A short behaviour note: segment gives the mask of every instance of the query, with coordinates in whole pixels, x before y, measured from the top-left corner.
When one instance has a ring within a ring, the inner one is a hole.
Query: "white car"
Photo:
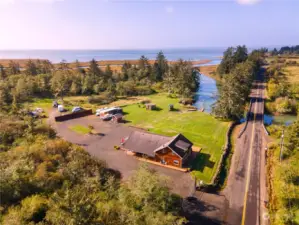
[[[62,105],[58,105],[58,107],[57,107],[59,112],[64,112],[65,110],[64,111],[64,106]]]
[[[79,107],[75,107],[72,109],[72,113],[79,112],[83,110],[83,108]]]

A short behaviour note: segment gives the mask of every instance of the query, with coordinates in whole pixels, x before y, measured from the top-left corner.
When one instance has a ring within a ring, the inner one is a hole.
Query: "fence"
[[[71,113],[55,117],[55,120],[56,122],[60,122],[68,120],[77,118],[86,116],[91,115],[92,115],[92,111],[91,109],[89,110],[84,110],[79,112]]]

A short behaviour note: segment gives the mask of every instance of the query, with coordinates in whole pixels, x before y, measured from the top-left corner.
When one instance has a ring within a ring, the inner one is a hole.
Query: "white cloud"
[[[251,5],[256,4],[262,0],[236,0],[239,4],[246,5]]]
[[[167,6],[165,9],[167,13],[173,13],[174,12],[174,8],[171,6]]]

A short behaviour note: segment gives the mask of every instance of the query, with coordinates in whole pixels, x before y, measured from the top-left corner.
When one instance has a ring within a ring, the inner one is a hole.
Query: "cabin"
[[[122,149],[126,151],[131,155],[133,154],[138,157],[144,157],[148,159],[156,162],[160,162],[161,164],[173,166],[181,168],[185,167],[188,160],[191,155],[193,143],[181,134],[179,134],[173,137],[169,137],[155,134],[137,131],[133,131],[129,137],[123,138],[121,143]]]

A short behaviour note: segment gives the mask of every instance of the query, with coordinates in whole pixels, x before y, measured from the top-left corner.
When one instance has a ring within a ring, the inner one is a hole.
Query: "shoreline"
[[[134,65],[138,64],[139,59],[131,60],[133,59],[127,60],[123,59],[125,60],[97,60],[98,65],[101,66],[108,66],[106,65],[115,66],[122,66],[125,62],[130,63]],[[4,66],[4,67],[8,67],[10,61],[16,62],[19,63],[19,64],[21,68],[25,66],[26,63],[30,60],[34,62],[36,62],[39,60],[48,60],[46,59],[12,59],[6,58],[8,59],[0,59],[0,64]],[[200,60],[192,60],[190,61],[192,65],[205,64],[212,62],[214,60],[208,59],[204,59]],[[85,67],[89,65],[89,61],[85,62],[78,61],[81,67]],[[75,66],[75,62],[66,62],[71,68]],[[179,60],[168,60],[168,61],[170,65],[173,64]],[[151,59],[147,61],[150,63],[148,64],[153,65],[155,62],[155,60]],[[59,65],[59,63],[52,63],[55,67],[55,65]]]
[[[218,81],[221,81],[221,78],[216,75],[215,74],[217,68],[219,64],[213,65],[204,65],[210,63],[214,61],[215,60],[207,59],[203,59],[201,60],[192,60],[190,61],[194,68],[198,70],[198,72],[202,73],[205,75]],[[133,65],[137,65],[138,63],[138,59],[136,60],[102,60],[96,61],[101,69],[105,68],[108,64],[112,70],[115,71],[119,72],[121,69],[122,65],[126,62],[127,62]],[[27,60],[32,60],[33,62],[37,62],[37,60],[47,60],[45,59],[0,59],[0,65],[4,66],[4,69],[8,67],[10,61],[11,61],[19,63],[21,71],[22,70],[24,70],[25,64],[29,61]],[[80,68],[88,68],[89,64],[89,62],[81,62],[79,61]],[[68,66],[69,64],[70,69],[75,69],[75,62],[67,62]],[[179,60],[168,60],[169,64],[171,65],[177,62]],[[155,62],[155,60],[148,60],[150,65],[153,65]],[[59,63],[53,63],[54,67],[58,67]]]

